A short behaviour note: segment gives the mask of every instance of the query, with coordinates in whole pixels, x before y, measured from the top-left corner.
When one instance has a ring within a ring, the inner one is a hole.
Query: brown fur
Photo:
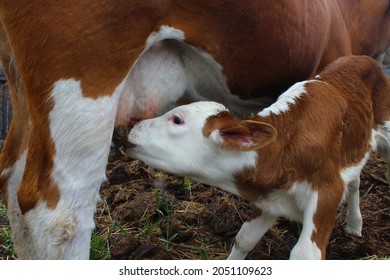
[[[235,120],[229,112],[225,111],[213,116],[208,119],[203,130],[203,134],[207,139],[213,130],[218,129],[220,134],[223,139],[223,147],[227,149],[240,150],[244,151],[249,150],[259,149],[267,145],[275,139],[276,135],[275,129],[271,126],[263,123],[259,126],[258,122],[253,122],[250,120]],[[245,141],[245,145],[239,145],[240,142],[235,140],[239,138]]]
[[[6,141],[0,155],[0,170],[11,168],[20,157],[27,147],[30,128],[29,122],[30,120],[30,115],[27,107],[27,103],[23,88],[23,83],[15,63],[13,62],[10,46],[6,44],[7,40],[4,29],[0,26],[0,41],[4,42],[0,46],[0,54],[3,68],[7,74],[8,85],[11,98],[12,98],[13,116],[10,128],[8,134],[8,138],[13,140],[11,141]],[[8,191],[6,187],[8,183],[8,177],[0,177],[0,188],[6,205],[8,201]]]

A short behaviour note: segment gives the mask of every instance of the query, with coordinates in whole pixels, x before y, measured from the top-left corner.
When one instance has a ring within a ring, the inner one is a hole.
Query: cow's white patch
[[[55,209],[48,209],[45,203],[41,203],[25,214],[26,218],[34,237],[34,242],[39,258],[55,259],[59,258],[70,259],[87,259],[89,255],[91,231],[94,227],[93,217],[99,197],[99,189],[101,184],[105,179],[105,173],[118,101],[120,92],[123,87],[123,82],[118,86],[113,95],[95,99],[83,97],[80,82],[72,79],[58,81],[54,84],[51,96],[53,108],[50,114],[50,130],[52,139],[55,146],[55,154],[52,175],[52,179],[59,189],[60,199]]]
[[[290,87],[290,88],[281,95],[279,97],[276,102],[271,105],[270,107],[266,108],[257,114],[260,116],[265,117],[266,117],[272,114],[278,115],[289,110],[290,106],[295,104],[297,99],[302,95],[307,93],[306,88],[305,90],[305,85],[312,82],[317,82],[314,80],[309,80],[307,81],[299,82]]]

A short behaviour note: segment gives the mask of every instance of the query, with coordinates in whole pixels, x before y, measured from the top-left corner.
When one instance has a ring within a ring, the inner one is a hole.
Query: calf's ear
[[[231,122],[230,122],[216,130],[211,133],[210,138],[217,143],[222,145],[222,147],[226,149],[246,151],[257,150],[269,144],[275,139],[277,134],[276,129],[272,126],[266,123],[258,121],[252,120],[236,120]]]

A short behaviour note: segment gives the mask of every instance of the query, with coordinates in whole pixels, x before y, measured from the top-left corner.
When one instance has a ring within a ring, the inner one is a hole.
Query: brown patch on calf
[[[254,208],[251,214],[247,220],[244,222],[249,222],[253,220],[262,215],[262,210],[257,207],[254,207]]]
[[[205,126],[203,129],[203,134],[205,137],[209,137],[213,131],[217,131],[223,140],[222,146],[226,149],[246,151],[257,150],[267,145],[276,139],[276,130],[269,124],[248,119],[241,119],[243,120],[234,119],[230,112],[225,111],[218,114],[207,119]]]

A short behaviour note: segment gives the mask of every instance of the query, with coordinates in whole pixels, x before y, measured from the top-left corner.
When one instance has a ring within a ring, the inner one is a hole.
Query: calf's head
[[[191,177],[212,185],[219,185],[227,180],[234,181],[234,175],[245,168],[255,168],[258,156],[257,151],[274,140],[277,132],[271,125],[251,119],[235,119],[232,115],[223,105],[213,102],[206,102],[202,101],[178,107],[160,117],[139,122],[129,133],[128,139],[132,147],[128,149],[128,154],[132,157],[142,160],[147,164],[174,174]]]

